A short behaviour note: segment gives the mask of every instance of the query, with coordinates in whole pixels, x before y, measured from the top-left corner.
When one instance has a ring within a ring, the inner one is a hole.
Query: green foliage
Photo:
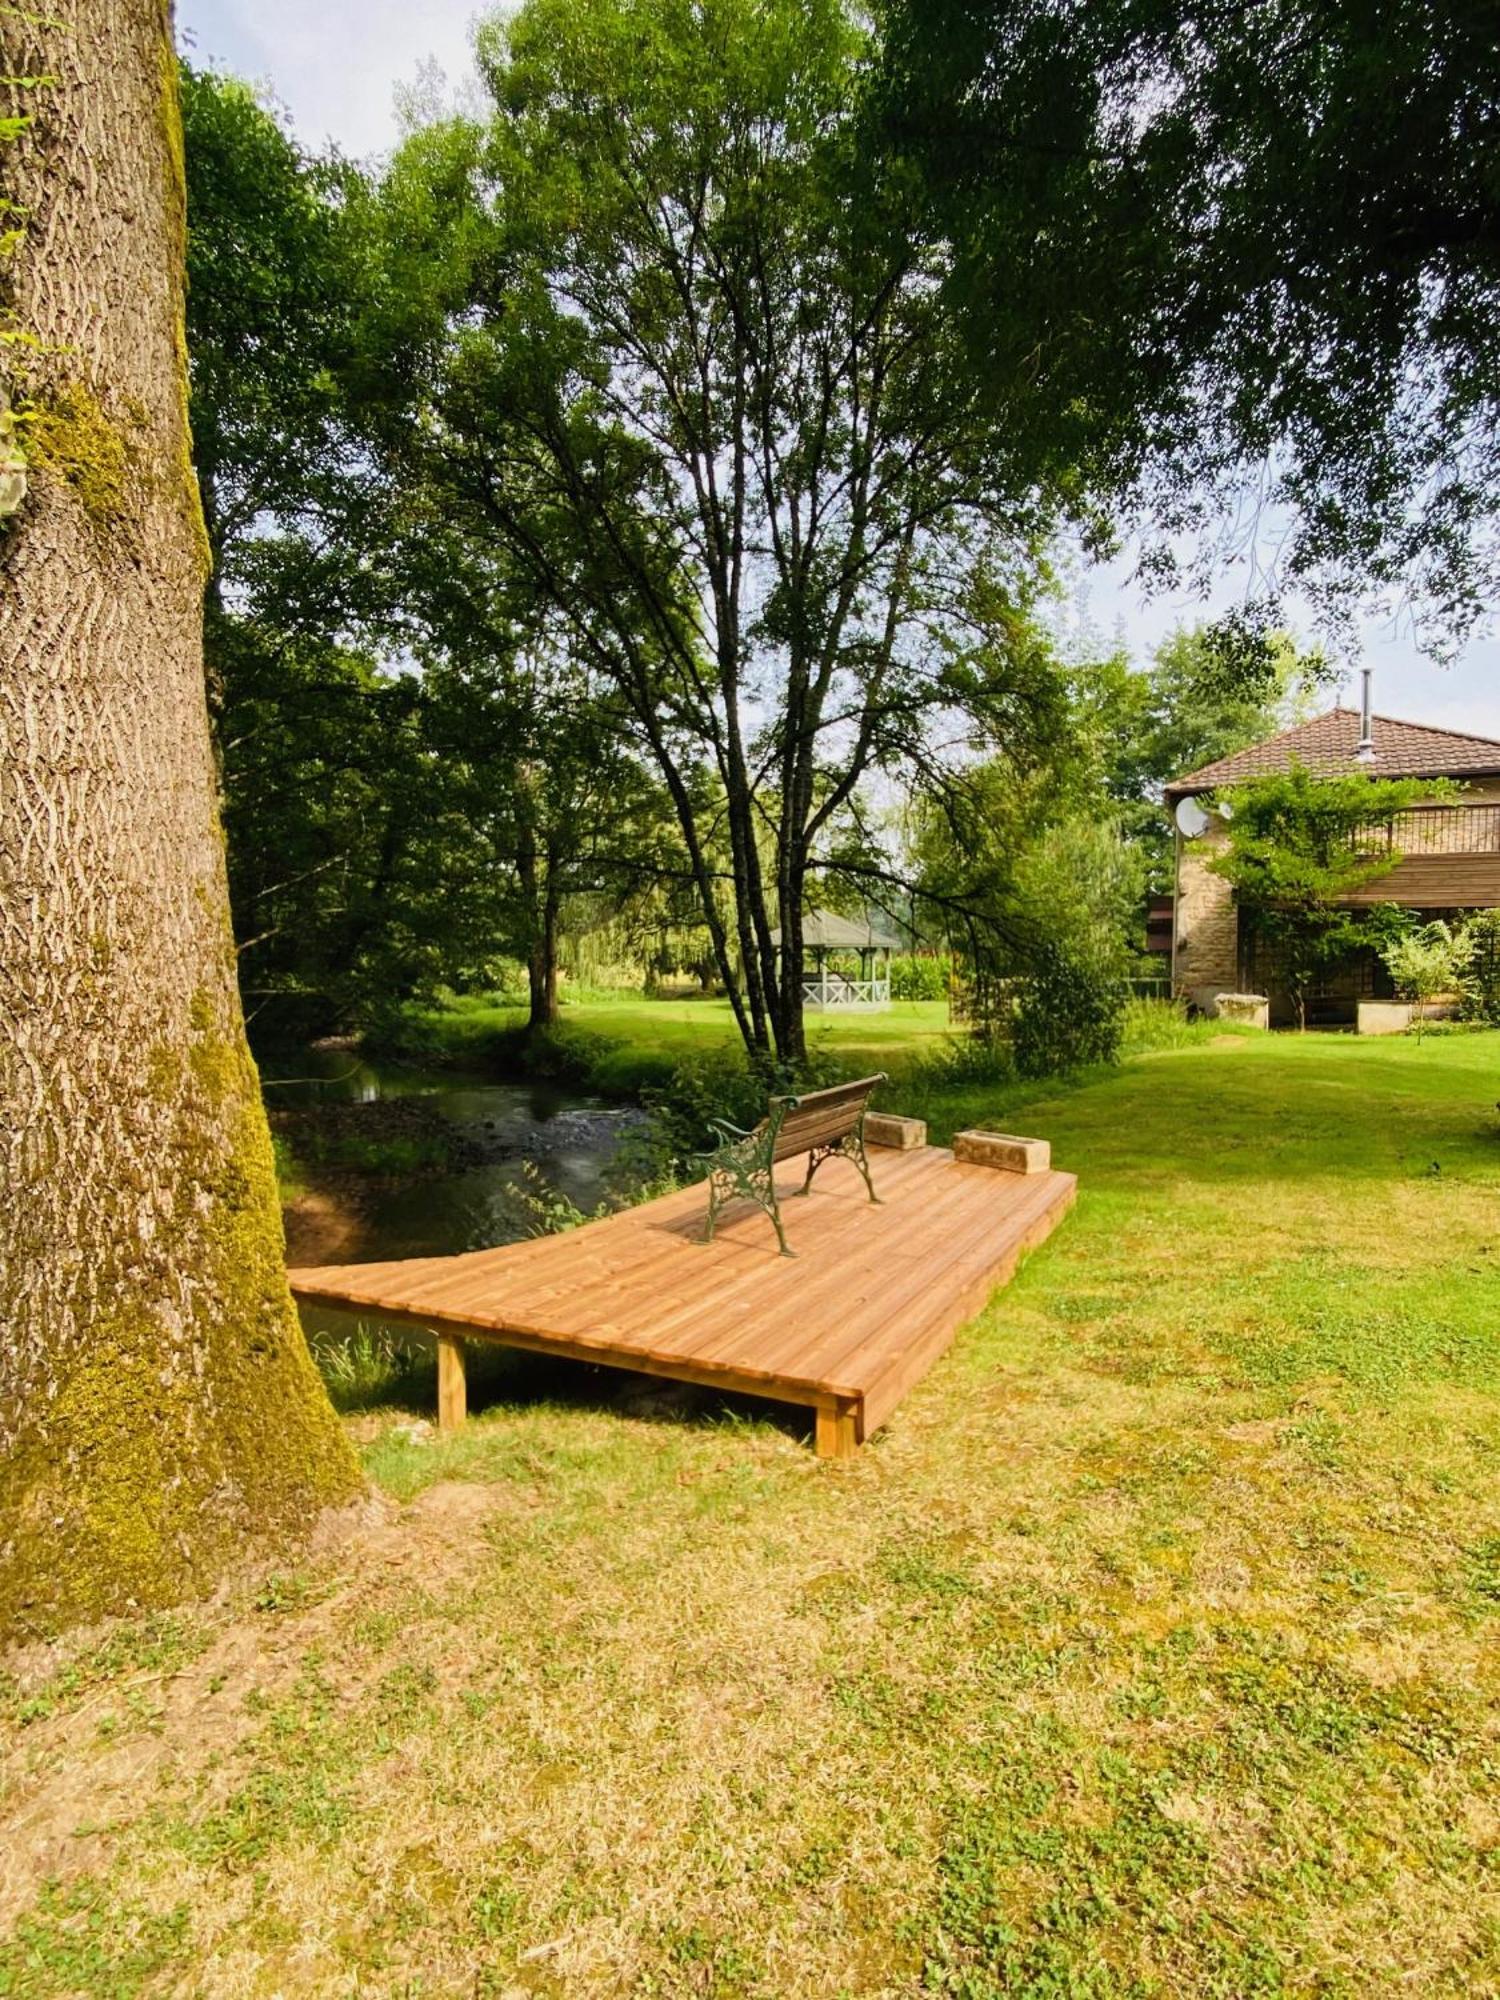
[[[1495,242],[1500,48],[1488,13],[1464,0],[1396,0],[1391,6],[1329,9],[1309,0],[1246,9],[1200,0],[1102,0],[1086,6],[1032,6],[1024,0],[898,0],[890,10],[874,150],[921,178],[934,220],[955,242],[955,281],[976,366],[1004,402],[1023,367],[1038,371],[1050,418],[1076,463],[1150,498],[1166,531],[1209,530],[1206,557],[1243,559],[1248,512],[1277,521],[1279,576],[1337,603],[1386,585],[1424,603],[1429,644],[1452,644],[1487,610],[1500,479],[1500,354],[1491,335],[1500,301]],[[1171,572],[1175,551],[1163,545],[1152,567]]]
[[[382,672],[375,647],[349,642],[372,613],[373,488],[356,462],[363,333],[381,285],[361,175],[335,157],[306,156],[244,84],[183,65],[182,92],[188,198],[188,329],[193,441],[215,574],[207,595],[205,643],[223,775],[230,886],[248,1010],[261,1035],[305,1036],[360,1024],[375,1008],[485,970],[486,921],[482,845],[448,806],[444,767],[429,741],[421,689],[412,676]]]
[[[310,1340],[311,1352],[337,1409],[348,1413],[388,1403],[420,1404],[430,1399],[435,1381],[436,1365],[432,1344],[419,1336],[360,1321],[348,1334],[314,1333]]]
[[[1037,947],[1020,988],[1011,1029],[1011,1044],[1017,1070],[1022,1076],[1036,1078],[1118,1059],[1128,989],[1100,958],[1064,941],[1048,941]]]
[[[367,655],[319,638],[277,632],[267,619],[238,615],[216,621],[216,655],[224,693],[219,716],[231,891],[241,943],[241,977],[248,1008],[262,1035],[302,1037],[371,1024],[383,1010],[457,982],[485,983],[499,969],[502,942],[500,862],[486,824],[466,813],[460,788],[472,772],[445,757],[431,694],[416,676],[382,672]]]
[[[643,1091],[643,1100],[652,1119],[655,1141],[664,1160],[681,1169],[712,1145],[712,1120],[718,1118],[750,1130],[764,1114],[767,1092],[764,1079],[756,1075],[743,1050],[720,1047],[678,1062],[666,1083]]]
[[[677,1174],[688,1171],[714,1141],[712,1121],[719,1118],[749,1131],[765,1114],[768,1096],[776,1091],[818,1088],[848,1073],[847,1065],[835,1064],[828,1053],[815,1056],[795,1073],[757,1066],[742,1048],[719,1046],[678,1061],[663,1084],[646,1087],[640,1095],[651,1117],[651,1154],[656,1170]]]
[[[1472,943],[1472,956],[1463,984],[1463,1009],[1465,1018],[1492,1026],[1500,1026],[1500,909],[1489,909],[1474,913],[1465,921],[1464,934]]]
[[[1186,1048],[1236,1032],[1229,1022],[1207,1018],[1189,1018],[1187,999],[1177,997],[1145,998],[1133,995],[1126,1000],[1121,1019],[1122,1051],[1127,1054],[1152,1053],[1172,1049]],[[1239,1032],[1252,1033],[1257,1031],[1246,1029]]]
[[[188,200],[188,328],[194,453],[218,584],[211,601],[216,610],[230,587],[248,590],[253,608],[279,572],[304,566],[317,574],[287,575],[275,585],[275,600],[296,591],[316,630],[328,629],[323,597],[335,576],[314,546],[320,528],[341,528],[355,497],[354,436],[349,403],[360,344],[360,327],[380,275],[371,265],[365,184],[358,170],[335,155],[306,155],[247,84],[183,63],[181,89]],[[254,545],[269,516],[291,540],[266,551]]]
[[[1142,866],[1139,854],[1124,842],[1114,824],[1078,814],[1036,831],[1016,857],[1013,880],[1017,918],[1025,933],[1046,947],[1057,947],[1080,968],[1089,968],[1096,988],[1121,987],[1130,967],[1134,928],[1140,902]]]
[[[972,1033],[965,1036],[951,1036],[920,1062],[919,1078],[921,1087],[945,1091],[1008,1083],[1015,1076],[1015,1066],[1009,1043],[993,1036]]]
[[[893,956],[890,967],[891,998],[898,1001],[919,1000],[941,1000],[947,998],[952,965],[951,954],[940,952],[924,954],[898,954]]]
[[[943,254],[914,229],[901,176],[871,184],[856,144],[857,107],[874,49],[868,26],[835,0],[662,9],[651,0],[533,0],[479,35],[480,67],[493,104],[466,177],[426,171],[432,133],[402,155],[395,172],[475,248],[467,288],[421,388],[427,420],[403,434],[402,477],[431,487],[451,528],[519,573],[613,686],[635,741],[670,794],[682,851],[676,873],[695,896],[717,974],[756,1053],[802,1058],[801,965],[771,937],[817,897],[886,878],[894,864],[865,810],[874,781],[926,771],[956,724],[1013,749],[1044,735],[1058,708],[1056,678],[1025,617],[1042,534],[1076,498],[1072,475],[1035,431],[985,412],[961,363],[941,294]]]
[[[447,987],[494,986],[513,957],[530,971],[534,1025],[551,1020],[563,923],[607,920],[657,870],[678,863],[662,852],[663,805],[558,620],[549,620],[490,546],[460,531],[433,485],[392,471],[388,443],[411,424],[413,384],[469,268],[463,188],[473,146],[461,127],[415,135],[378,190],[339,157],[306,155],[244,85],[185,69],[193,421],[217,576],[207,598],[207,639],[225,784],[231,884],[245,986],[266,1039],[376,1026],[382,1014]]]
[[[1146,668],[1134,671],[1121,654],[1080,669],[1075,682],[1079,737],[1096,763],[1105,792],[1116,804],[1124,831],[1146,858],[1145,894],[1167,894],[1173,885],[1173,834],[1161,800],[1169,781],[1268,737],[1297,719],[1308,690],[1325,671],[1321,654],[1300,652],[1285,633],[1258,631],[1233,662],[1226,662],[1220,631],[1203,624],[1177,629],[1159,644]]]
[[[1389,833],[1395,814],[1416,803],[1455,796],[1454,786],[1442,780],[1381,780],[1358,774],[1318,779],[1301,766],[1233,788],[1226,847],[1207,864],[1234,887],[1243,924],[1271,948],[1304,1022],[1308,995],[1314,983],[1364,939],[1363,921],[1345,905],[1347,897],[1388,873],[1402,858]]]
[[[977,1033],[986,1039],[1018,1032],[1017,1064],[1033,1075],[1087,1061],[1110,1060],[1117,1047],[1133,936],[1138,925],[1143,863],[1098,798],[1079,797],[1080,784],[1066,736],[1050,761],[1023,772],[1001,759],[953,775],[936,803],[919,806],[915,842],[922,866],[920,896],[945,913],[959,956],[967,1012]],[[1054,1006],[1060,1010],[1055,1025],[1045,1017]]]
[[[1467,928],[1455,929],[1443,920],[1436,920],[1388,941],[1379,953],[1399,994],[1413,1002],[1418,1039],[1422,1034],[1426,1008],[1439,995],[1460,993],[1478,944]]]

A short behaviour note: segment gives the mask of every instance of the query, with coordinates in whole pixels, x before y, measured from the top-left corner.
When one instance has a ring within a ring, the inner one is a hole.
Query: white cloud
[[[197,60],[217,63],[269,87],[289,111],[300,139],[313,147],[333,138],[345,152],[360,158],[389,148],[397,137],[396,88],[414,83],[424,65],[436,60],[451,86],[460,86],[472,72],[471,43],[473,20],[488,9],[475,0],[178,0],[178,40]]]

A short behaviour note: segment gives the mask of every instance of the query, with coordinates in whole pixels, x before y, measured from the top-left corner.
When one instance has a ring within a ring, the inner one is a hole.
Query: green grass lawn
[[[625,996],[567,1002],[556,1036],[562,1050],[577,1050],[590,1080],[599,1088],[624,1094],[664,1081],[682,1059],[711,1050],[739,1048],[740,1038],[727,1000],[691,998],[660,1000]],[[921,1056],[941,1047],[950,1034],[947,1002],[897,1002],[881,1013],[806,1016],[810,1053],[827,1056],[847,1068],[906,1070]],[[415,1017],[415,1039],[445,1056],[460,1062],[517,1057],[526,1017],[524,1007],[497,1002],[467,1000]]]
[[[298,1568],[255,1580],[220,1605],[126,1626],[69,1654],[28,1661],[7,1685],[0,1785],[0,1994],[958,1996],[957,2000],[1500,1994],[1500,1034],[1428,1040],[1211,1036],[1064,1091],[926,1089],[934,1125],[1000,1121],[1043,1133],[1083,1182],[1078,1210],[852,1463],[818,1463],[794,1425],[759,1407],[518,1357],[497,1364],[477,1419],[454,1441],[385,1406],[351,1419],[384,1504]]]

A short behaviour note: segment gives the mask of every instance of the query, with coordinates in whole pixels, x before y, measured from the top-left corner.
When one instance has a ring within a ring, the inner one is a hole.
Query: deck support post
[[[858,1443],[855,1403],[842,1401],[829,1406],[819,1405],[816,1410],[816,1425],[815,1446],[819,1458],[848,1459],[855,1455]]]
[[[437,1338],[438,1372],[438,1423],[440,1432],[456,1431],[464,1426],[467,1411],[465,1346],[462,1339],[440,1333]]]

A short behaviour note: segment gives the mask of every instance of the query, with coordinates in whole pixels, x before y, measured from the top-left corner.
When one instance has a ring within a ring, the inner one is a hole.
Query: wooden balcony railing
[[[1366,852],[1387,852],[1393,849],[1405,857],[1429,855],[1500,854],[1500,803],[1418,806],[1396,814],[1390,823],[1370,827],[1357,837],[1356,844]]]

